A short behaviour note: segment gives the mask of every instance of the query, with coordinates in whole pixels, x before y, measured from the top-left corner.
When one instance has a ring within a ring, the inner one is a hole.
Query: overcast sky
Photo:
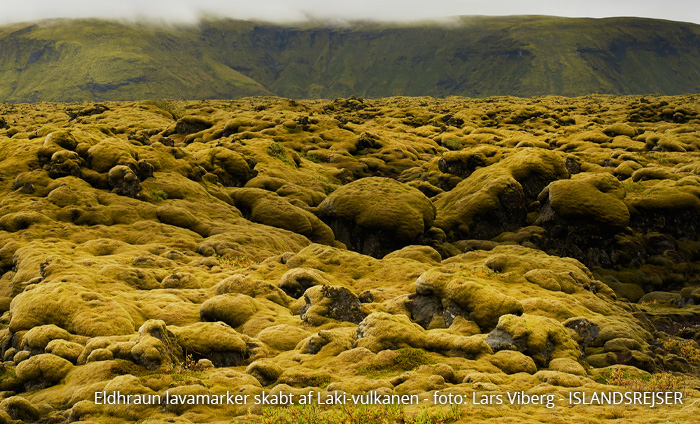
[[[92,17],[163,20],[171,22],[195,23],[202,14],[243,19],[257,19],[280,22],[297,21],[310,18],[317,19],[349,20],[366,19],[390,21],[406,21],[462,15],[505,15],[538,14],[575,17],[637,16],[700,23],[700,3],[696,0],[511,0],[304,0],[111,0],[0,0],[0,23],[20,22],[59,17]]]

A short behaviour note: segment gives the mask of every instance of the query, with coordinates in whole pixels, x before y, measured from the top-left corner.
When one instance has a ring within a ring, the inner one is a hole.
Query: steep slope
[[[539,16],[517,16],[509,17],[459,17],[447,23],[394,24],[358,23],[341,27],[311,23],[289,26],[229,20],[212,20],[188,27],[157,27],[91,20],[60,20],[0,29],[0,100],[13,102],[32,101],[121,100],[151,98],[210,99],[272,94],[293,98],[331,98],[353,95],[372,97],[395,95],[424,96],[562,95],[573,96],[593,93],[626,94],[680,94],[700,91],[700,27],[693,24],[638,18],[576,19]]]
[[[174,98],[219,98],[270,94],[267,90],[251,79],[215,61],[199,48],[197,32],[187,28],[150,28],[139,26],[129,26],[115,22],[83,20],[79,21],[57,21],[28,26],[3,34],[0,40],[0,74],[0,92],[4,101],[38,101],[58,99],[76,101],[87,99],[108,100],[163,97]]]

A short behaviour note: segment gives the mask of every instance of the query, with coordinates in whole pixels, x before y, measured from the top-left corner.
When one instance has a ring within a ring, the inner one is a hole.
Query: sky
[[[203,15],[282,22],[294,22],[308,19],[338,21],[365,20],[394,21],[409,21],[431,19],[461,15],[511,15],[534,14],[574,17],[589,17],[636,16],[700,23],[700,2],[693,0],[505,0],[289,0],[111,0],[0,0],[0,24],[30,21],[49,18],[78,18],[93,17],[159,21],[178,23],[196,23]]]

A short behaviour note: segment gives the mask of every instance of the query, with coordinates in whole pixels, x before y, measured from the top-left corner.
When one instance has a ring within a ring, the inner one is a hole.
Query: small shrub
[[[684,379],[669,373],[663,373],[653,374],[649,376],[643,375],[635,377],[630,375],[630,373],[622,369],[616,369],[612,370],[606,370],[599,379],[600,383],[625,387],[631,391],[648,392],[658,392],[681,391],[684,386]]]
[[[196,362],[193,358],[193,354],[189,353],[185,355],[185,362],[183,362],[180,366],[179,370],[182,372],[195,370],[196,366]]]
[[[173,380],[178,381],[186,381],[192,379],[196,379],[201,378],[202,374],[201,372],[198,372],[197,363],[194,359],[192,353],[186,353],[184,362],[180,363],[178,367],[171,371],[172,376]]]
[[[317,163],[321,162],[320,158],[314,153],[304,152],[303,151],[299,153],[300,157],[308,160],[312,162]]]
[[[272,142],[267,149],[267,153],[270,155],[283,161],[284,163],[291,164],[291,160],[287,157],[284,146],[277,142]]]
[[[700,364],[700,350],[697,343],[692,340],[686,340],[672,339],[665,342],[663,346],[666,350],[683,358],[692,363]]]
[[[159,202],[167,199],[168,197],[167,193],[162,190],[154,189],[149,189],[149,194],[151,197],[155,202]]]
[[[15,368],[14,366],[6,366],[0,365],[0,381],[2,381],[8,378],[12,378],[16,377]]]
[[[643,184],[639,182],[626,181],[622,183],[623,187],[627,193],[634,193],[643,192],[644,188]]]

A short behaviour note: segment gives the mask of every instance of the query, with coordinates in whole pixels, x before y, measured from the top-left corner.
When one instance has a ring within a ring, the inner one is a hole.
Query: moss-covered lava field
[[[408,98],[305,100],[259,97],[228,101],[147,101],[141,102],[0,104],[0,422],[160,423],[241,422],[394,422],[398,423],[507,422],[692,422],[700,404],[700,109],[699,96],[591,96],[581,97]],[[328,405],[283,407],[273,405],[99,404],[96,393],[153,396],[291,394],[298,397],[334,394],[418,395],[419,405],[381,406]],[[682,405],[570,405],[570,393],[592,394],[618,391],[682,392]],[[553,394],[556,405],[474,404],[473,399],[496,398],[522,391],[529,396]],[[464,406],[434,405],[435,392],[470,399]]]

